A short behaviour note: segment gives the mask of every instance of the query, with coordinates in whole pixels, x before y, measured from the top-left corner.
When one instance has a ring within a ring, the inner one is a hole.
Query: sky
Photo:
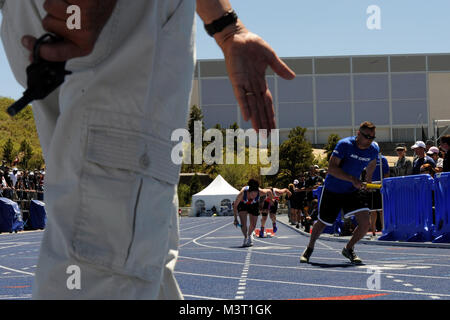
[[[280,57],[332,56],[353,55],[435,53],[450,53],[450,18],[450,0],[281,0],[229,0],[242,21],[249,30],[259,35],[271,45]],[[9,68],[3,47],[0,43],[0,95],[18,99],[25,90],[17,84]],[[197,59],[223,59],[222,53],[213,40],[204,32],[202,20],[197,19]],[[367,14],[367,9],[375,4],[379,9],[380,29],[369,29],[366,22],[372,17],[372,13]]]

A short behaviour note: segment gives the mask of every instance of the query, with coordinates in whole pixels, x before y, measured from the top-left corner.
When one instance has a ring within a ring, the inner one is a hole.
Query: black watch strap
[[[208,34],[212,37],[213,37],[215,33],[221,32],[227,26],[237,22],[238,18],[238,17],[234,10],[229,10],[225,15],[209,24],[205,24],[204,26]]]

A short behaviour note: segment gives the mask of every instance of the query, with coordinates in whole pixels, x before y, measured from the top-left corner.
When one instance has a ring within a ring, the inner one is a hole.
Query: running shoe
[[[247,238],[247,241],[246,246],[249,247],[253,246],[253,234],[251,235]]]
[[[356,255],[353,249],[350,249],[350,250],[344,247],[342,251],[342,255],[349,259],[352,262],[350,263],[358,264],[362,264],[362,260]]]
[[[246,239],[248,238],[244,238],[244,241],[242,247],[247,247],[248,240]]]
[[[302,254],[300,258],[300,263],[309,263],[309,260],[311,255],[313,251],[313,249],[312,249],[308,247],[307,247]]]
[[[259,232],[259,238],[264,238],[264,229],[262,226]]]
[[[273,223],[273,233],[276,233],[277,232],[277,228],[276,223]]]

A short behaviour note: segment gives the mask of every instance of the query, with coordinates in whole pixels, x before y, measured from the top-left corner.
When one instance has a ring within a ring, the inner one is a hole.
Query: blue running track
[[[299,257],[310,239],[298,233],[287,226],[279,223],[277,235],[272,238],[255,238],[253,247],[242,249],[243,235],[232,223],[233,217],[217,217],[215,218],[182,218],[180,224],[181,233],[179,261],[176,268],[176,276],[186,299],[248,299],[252,300],[281,299],[402,299],[439,300],[450,299],[450,249],[388,246],[357,244],[355,251],[366,264],[358,266],[353,265],[340,253],[345,243],[318,240],[309,264],[299,264]]]
[[[233,227],[233,217],[217,217],[213,218],[180,218],[180,252],[175,274],[185,299],[230,299],[235,300],[308,299],[433,300],[450,300],[450,249],[389,246],[358,244],[354,250],[366,264],[358,266],[353,265],[340,253],[345,243],[318,240],[309,264],[299,264],[299,258],[309,239],[287,226],[279,223],[277,235],[272,238],[255,238],[253,247],[242,249],[243,236],[239,229]],[[0,299],[30,299],[40,243],[44,232],[37,231],[14,234],[0,234]]]

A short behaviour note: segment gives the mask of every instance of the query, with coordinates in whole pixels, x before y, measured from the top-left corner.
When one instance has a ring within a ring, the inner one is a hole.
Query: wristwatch
[[[205,29],[210,36],[213,37],[215,33],[221,32],[227,26],[237,22],[238,18],[238,17],[234,10],[231,10],[226,13],[220,18],[216,20],[209,24],[204,25]]]

